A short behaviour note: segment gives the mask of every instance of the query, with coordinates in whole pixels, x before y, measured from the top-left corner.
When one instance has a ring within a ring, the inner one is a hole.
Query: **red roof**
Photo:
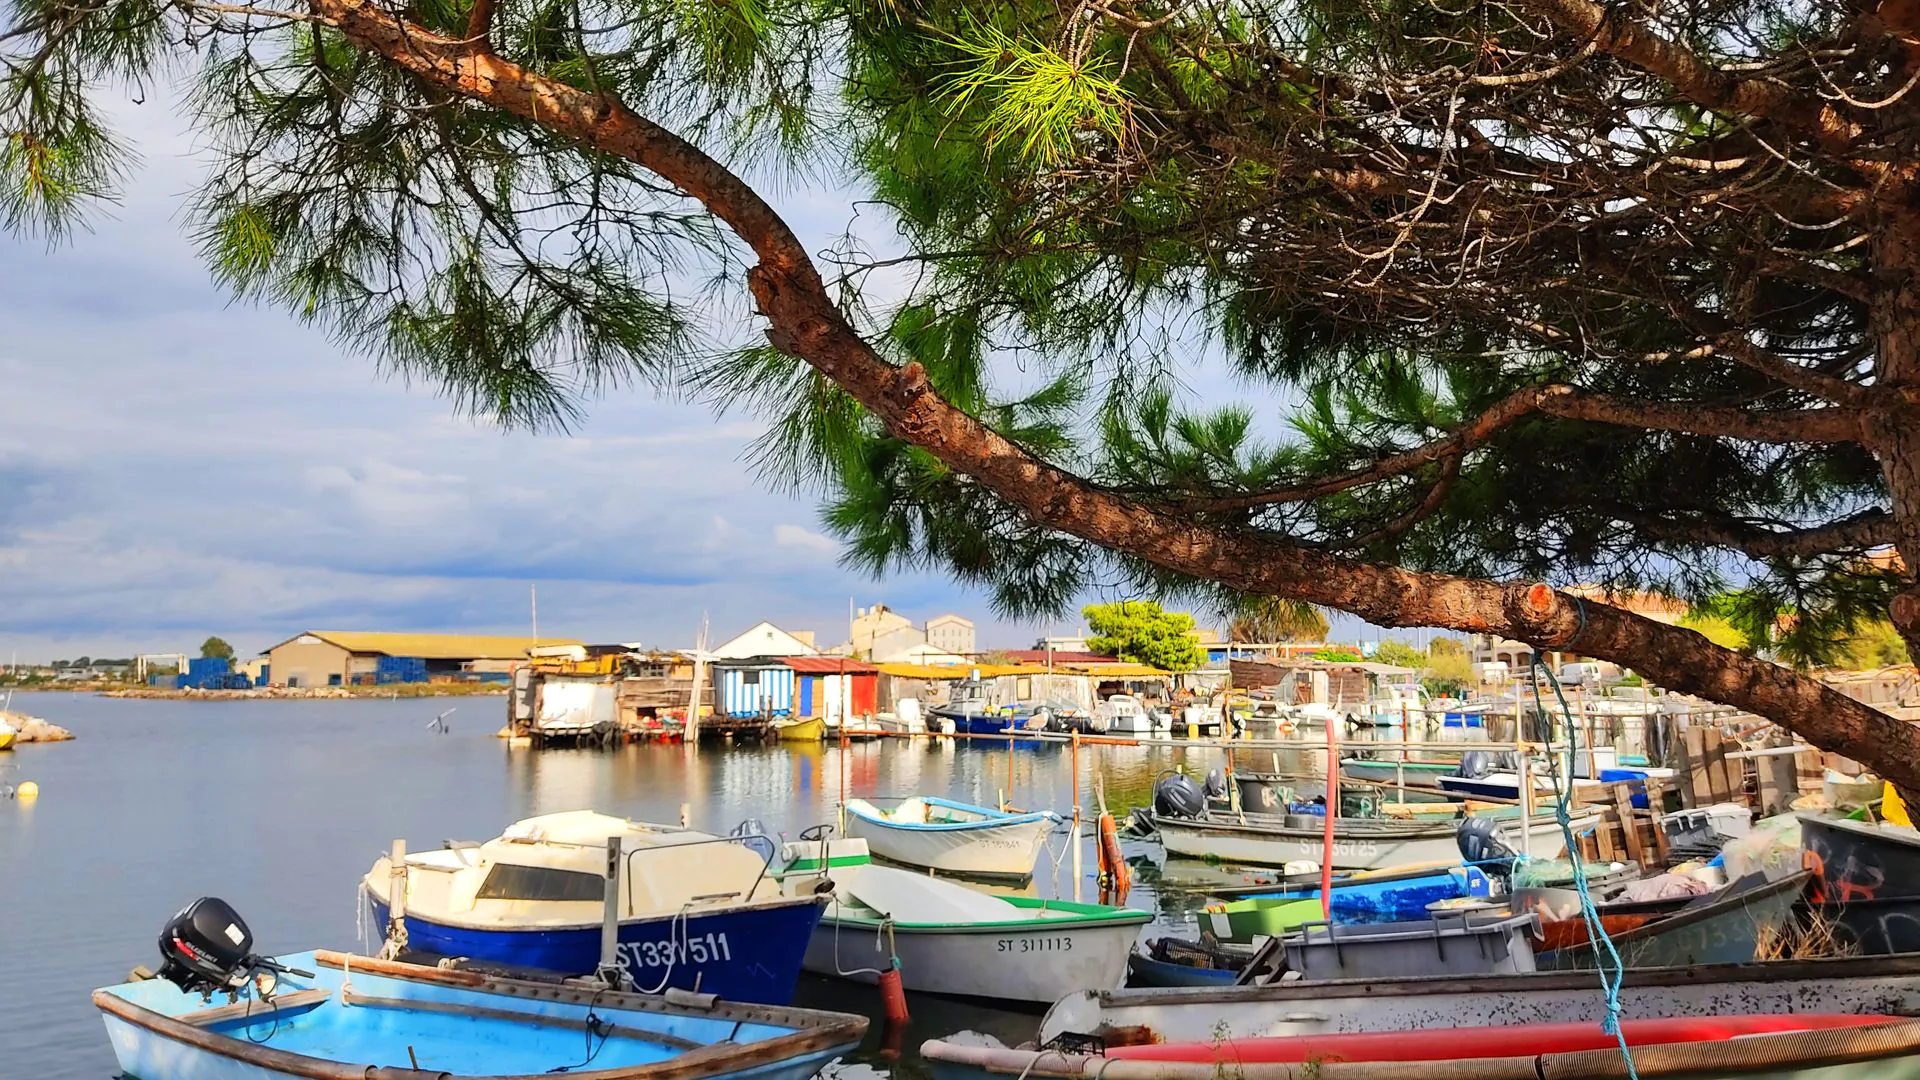
[[[845,657],[819,656],[821,657],[783,657],[785,663],[798,673],[809,674],[878,674],[878,669],[871,664]]]
[[[1043,649],[1028,649],[1026,650],[1009,650],[1004,654],[1016,662],[1044,664],[1050,660],[1056,664],[1099,664],[1120,662],[1118,658],[1084,651],[1063,651],[1057,650],[1050,653]]]

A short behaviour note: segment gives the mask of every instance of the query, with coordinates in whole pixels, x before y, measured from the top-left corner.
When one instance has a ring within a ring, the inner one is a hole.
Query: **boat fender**
[[[910,1019],[898,957],[893,957],[890,967],[879,975],[878,984],[882,994],[886,1019],[889,1026],[904,1026]]]
[[[702,993],[669,986],[662,995],[668,1003],[678,1006],[706,1010],[712,1009],[719,1000],[717,995],[709,993]]]

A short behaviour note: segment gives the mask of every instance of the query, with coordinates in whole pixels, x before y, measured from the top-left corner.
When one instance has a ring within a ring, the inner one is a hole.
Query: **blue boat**
[[[93,994],[123,1075],[150,1080],[357,1080],[380,1077],[456,1080],[466,1077],[529,1080],[570,1072],[600,1080],[752,1078],[756,1080],[808,1080],[833,1058],[857,1047],[868,1020],[845,1014],[725,1003],[706,995],[676,994],[667,997],[513,980],[471,971],[447,970],[321,951],[266,960],[249,956],[216,982],[171,974],[99,989]]]
[[[414,954],[456,958],[510,972],[528,969],[563,975],[590,975],[598,967],[607,888],[608,839],[622,840],[616,904],[620,960],[634,985],[645,991],[676,989],[713,994],[735,1001],[782,1005],[792,1000],[806,949],[828,898],[785,896],[766,870],[773,844],[768,836],[719,836],[574,810],[523,820],[492,841],[406,854],[399,867],[390,856],[378,859],[361,884],[362,894],[392,947]],[[397,888],[405,891],[404,913],[397,921],[388,902]]]

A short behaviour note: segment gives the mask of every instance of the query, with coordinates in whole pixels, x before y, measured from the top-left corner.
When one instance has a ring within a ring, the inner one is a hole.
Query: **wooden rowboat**
[[[706,1080],[750,1076],[755,1080],[807,1080],[831,1059],[858,1046],[868,1020],[845,1014],[720,1002],[708,995],[674,992],[665,997],[529,982],[321,951],[282,958],[287,966],[312,970],[281,975],[270,999],[261,999],[254,983],[239,991],[239,1001],[214,1003],[158,978],[98,989],[94,994],[123,1074],[155,1080],[349,1080],[380,1078],[536,1080],[565,1072],[595,1080]]]
[[[1434,1025],[1392,1032],[1110,1047],[1101,1054],[1032,1050],[931,1041],[922,1046],[922,1056],[943,1066],[963,1066],[991,1076],[1049,1077],[1058,1080],[1218,1080],[1403,1080],[1416,1070],[1423,1080],[1610,1080],[1629,1076],[1699,1080],[1904,1080],[1915,1075],[1913,1054],[1920,1049],[1920,1020],[1841,1014],[1759,1015],[1625,1020],[1621,1033],[1632,1050],[1631,1070],[1614,1037],[1596,1023],[1525,1024],[1456,1029],[1440,1016]]]
[[[772,729],[780,741],[819,742],[824,738],[826,728],[824,717],[817,716],[808,718],[777,720],[772,723]]]
[[[929,796],[908,799],[885,811],[859,798],[847,802],[847,835],[866,840],[873,855],[892,862],[966,876],[1024,879],[1032,876],[1040,848],[1059,817],[1049,812],[1012,813]]]

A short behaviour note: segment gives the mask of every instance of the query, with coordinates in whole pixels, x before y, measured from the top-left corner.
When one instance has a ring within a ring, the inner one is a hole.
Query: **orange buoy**
[[[910,1020],[898,958],[894,957],[890,968],[880,974],[878,982],[882,994],[885,1016],[889,1025],[904,1025]]]
[[[1103,813],[1099,819],[1100,851],[1103,881],[1103,893],[1108,894],[1110,903],[1123,905],[1130,890],[1130,872],[1120,849],[1116,823],[1111,814]]]

